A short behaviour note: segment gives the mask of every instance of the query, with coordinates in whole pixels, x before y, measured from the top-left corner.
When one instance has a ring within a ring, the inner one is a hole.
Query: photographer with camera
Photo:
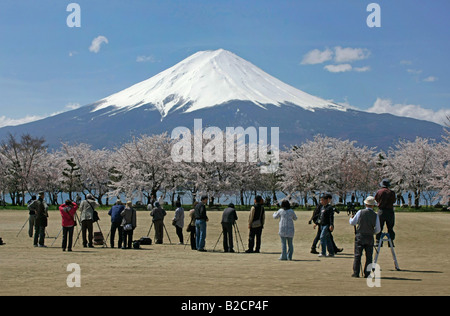
[[[352,277],[358,278],[361,267],[361,259],[363,250],[365,251],[366,259],[364,270],[364,278],[371,274],[367,270],[368,265],[372,263],[374,240],[374,235],[381,231],[379,216],[375,212],[373,209],[376,204],[375,198],[369,195],[364,202],[366,208],[358,211],[355,215],[352,215],[349,221],[350,225],[356,226],[355,233],[355,248],[353,268],[353,272]]]
[[[59,210],[62,218],[62,230],[63,234],[62,245],[62,250],[66,252],[66,247],[69,252],[72,251],[72,246],[74,227],[77,225],[75,217],[75,214],[78,208],[77,204],[66,199],[65,204],[59,206]]]
[[[381,188],[376,192],[375,199],[378,204],[378,214],[380,221],[381,228],[380,232],[376,235],[376,244],[378,245],[381,235],[381,229],[382,231],[386,222],[387,229],[393,245],[393,241],[395,240],[395,233],[393,229],[395,224],[395,215],[393,206],[396,200],[396,195],[393,191],[389,189],[390,185],[389,179],[383,179],[379,185]]]

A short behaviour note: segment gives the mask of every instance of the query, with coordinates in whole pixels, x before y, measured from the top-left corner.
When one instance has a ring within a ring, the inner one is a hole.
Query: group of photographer
[[[365,250],[366,258],[365,268],[363,274],[367,277],[366,267],[372,262],[373,248],[379,243],[381,231],[386,223],[391,240],[395,240],[395,233],[393,229],[395,224],[395,218],[393,206],[396,200],[394,192],[389,189],[390,181],[384,178],[380,184],[380,188],[374,197],[370,196],[364,200],[365,208],[357,211],[353,207],[349,212],[350,217],[349,224],[355,226],[355,245],[354,252],[353,277],[359,277],[362,254]],[[67,200],[59,209],[62,219],[62,251],[72,251],[74,227],[80,222],[83,243],[83,247],[93,247],[93,225],[98,219],[96,209],[99,205],[90,193],[80,204]],[[339,213],[332,204],[332,194],[326,193],[320,196],[320,203],[315,209],[309,222],[317,231],[315,238],[311,247],[311,253],[317,254],[321,257],[332,257],[344,249],[337,247],[333,239],[334,223],[334,213]],[[132,248],[133,232],[136,227],[136,211],[128,201],[125,206],[121,201],[117,201],[107,214],[111,216],[110,245],[113,249],[115,245],[115,236],[118,231],[118,247],[123,249]],[[292,260],[293,253],[294,221],[298,219],[288,200],[283,200],[280,209],[272,215],[274,219],[279,219],[279,234],[281,241],[281,255],[280,260]],[[208,218],[206,208],[208,197],[203,195],[200,202],[195,202],[193,208],[189,212],[190,220],[186,230],[190,235],[191,249],[204,252]],[[29,236],[32,237],[34,228],[34,247],[45,247],[45,229],[47,225],[48,207],[44,199],[44,192],[39,192],[39,198],[33,197],[28,206],[30,212],[29,225]],[[261,246],[261,237],[265,222],[264,201],[261,196],[256,196],[254,204],[249,212],[248,225],[249,232],[247,253],[259,253]],[[234,252],[233,232],[238,218],[232,202],[224,211],[221,219],[224,252]],[[163,244],[164,220],[166,213],[159,201],[155,199],[154,203],[149,204],[148,208],[152,217],[152,223],[155,227],[155,244]],[[179,200],[177,201],[175,215],[172,221],[179,239],[179,244],[183,244],[184,211]],[[319,240],[321,247],[321,253],[316,250]],[[378,206],[378,214],[374,210],[374,206]],[[376,234],[376,245],[373,239]],[[76,212],[80,213],[79,219]]]

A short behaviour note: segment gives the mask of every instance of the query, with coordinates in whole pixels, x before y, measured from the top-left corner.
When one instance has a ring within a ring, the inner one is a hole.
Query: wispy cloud
[[[136,58],[136,62],[148,62],[155,63],[156,61],[155,57],[151,55],[147,56],[141,55],[143,56],[139,56]]]
[[[301,63],[303,65],[311,65],[320,64],[331,61],[334,61],[334,64],[324,66],[324,69],[330,72],[335,73],[348,72],[352,71],[359,72],[366,72],[371,70],[370,66],[357,67],[353,67],[351,63],[369,58],[371,51],[365,48],[357,48],[336,46],[333,50],[328,48],[322,51],[318,49],[312,50],[305,54]]]
[[[95,38],[94,38],[92,42],[90,48],[89,46],[89,51],[93,52],[94,53],[98,53],[100,50],[103,43],[107,44],[109,43],[108,39],[104,36],[99,36]]]
[[[333,58],[333,51],[327,48],[323,51],[318,50],[320,49],[315,49],[307,53],[304,57],[301,63],[302,64],[307,65],[320,64],[330,60]]]
[[[422,80],[425,82],[434,82],[438,80],[438,78],[434,76],[430,76]]]
[[[419,69],[407,69],[407,72],[414,75],[418,75],[422,73],[423,71]]]
[[[336,63],[347,63],[356,61],[366,59],[370,56],[370,52],[368,49],[362,48],[350,48],[352,47],[343,48],[339,46],[335,47],[335,57],[334,59]]]
[[[38,116],[32,116],[28,115],[25,117],[16,119],[10,118],[5,117],[7,116],[0,116],[0,129],[1,127],[10,126],[15,126],[24,124],[39,120],[44,118],[46,117]]]
[[[78,103],[67,103],[63,110],[59,111],[57,111],[49,115],[28,115],[24,117],[20,118],[9,118],[5,116],[0,116],[0,128],[8,126],[16,126],[29,123],[47,118],[48,117],[56,116],[57,115],[68,111],[77,109],[81,107],[82,106]]]
[[[441,109],[437,111],[430,109],[423,108],[419,105],[405,104],[394,104],[391,99],[387,99],[377,98],[373,106],[366,111],[368,112],[381,114],[382,113],[387,113],[399,116],[413,118],[417,119],[430,121],[441,125],[445,125],[446,116],[450,115],[450,109]]]
[[[70,103],[66,104],[65,108],[69,110],[74,110],[79,108],[82,106],[78,103]]]
[[[352,67],[353,68],[350,64],[340,64],[338,65],[328,65],[324,66],[324,69],[330,72],[335,73],[345,72],[352,71]]]

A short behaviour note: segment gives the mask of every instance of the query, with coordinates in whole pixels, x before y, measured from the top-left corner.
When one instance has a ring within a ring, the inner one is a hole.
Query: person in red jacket
[[[73,231],[76,224],[75,214],[78,208],[77,204],[67,199],[64,205],[59,206],[60,213],[62,217],[62,224],[63,234],[62,247],[63,251],[67,250],[72,252]]]

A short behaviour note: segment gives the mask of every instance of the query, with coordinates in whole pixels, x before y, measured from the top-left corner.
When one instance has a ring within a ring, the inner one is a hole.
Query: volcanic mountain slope
[[[203,126],[217,126],[223,130],[227,127],[280,127],[280,144],[288,146],[301,143],[317,134],[358,141],[359,144],[386,149],[399,139],[413,139],[417,136],[441,139],[442,127],[434,123],[384,114],[376,114],[353,110],[311,95],[286,84],[268,74],[249,62],[226,50],[220,49],[213,51],[201,51],[187,58],[170,68],[148,79],[89,105],[35,122],[13,127],[0,128],[0,140],[10,132],[16,134],[30,133],[36,136],[44,136],[51,148],[59,147],[61,142],[77,143],[82,142],[91,144],[96,148],[112,148],[130,140],[132,136],[170,132],[176,127],[183,126],[193,129],[194,119],[203,119]]]

